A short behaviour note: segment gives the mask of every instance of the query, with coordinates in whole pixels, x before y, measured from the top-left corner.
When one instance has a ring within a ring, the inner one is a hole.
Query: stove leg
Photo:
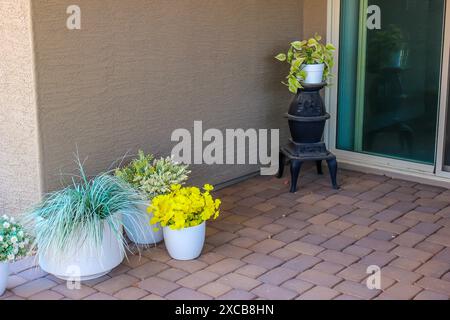
[[[290,165],[291,171],[291,187],[290,191],[291,193],[295,193],[297,190],[297,185],[300,172],[302,164],[302,162],[298,160],[291,160],[291,167]]]
[[[322,161],[316,161],[316,163],[317,171],[319,175],[323,175],[322,165]]]
[[[279,154],[279,170],[277,176],[277,178],[281,179],[283,177],[285,166],[286,165],[285,160],[286,156],[281,152]]]
[[[338,170],[337,164],[337,160],[335,159],[331,159],[327,161],[331,178],[332,182],[333,188],[337,190],[339,187],[337,183],[337,168]]]

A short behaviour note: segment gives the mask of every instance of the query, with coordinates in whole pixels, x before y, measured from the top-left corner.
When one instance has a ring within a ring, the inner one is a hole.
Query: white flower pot
[[[408,55],[408,51],[405,49],[400,49],[396,51],[391,53],[388,58],[384,67],[389,68],[403,68],[407,65]]]
[[[303,83],[310,84],[319,84],[323,82],[323,77],[325,66],[324,64],[315,64],[309,65],[311,64],[305,64],[302,69],[306,72],[306,79],[303,80]]]
[[[165,245],[171,257],[176,260],[191,260],[195,259],[199,257],[202,251],[205,240],[206,224],[204,221],[202,224],[195,227],[187,228],[179,230],[173,230],[168,227],[164,227],[163,229]]]
[[[137,244],[144,245],[150,245],[160,243],[163,239],[163,232],[161,227],[159,223],[155,225],[150,225],[150,221],[152,216],[147,213],[148,204],[143,204],[139,206],[140,214],[132,216],[126,215],[123,216],[125,230],[128,237],[131,241]],[[157,231],[153,230],[156,228],[160,229]]]
[[[0,297],[3,295],[6,289],[9,275],[9,263],[7,262],[0,262]]]
[[[75,281],[79,280],[84,281],[98,278],[108,273],[122,262],[125,254],[124,245],[117,235],[105,221],[104,226],[103,237],[101,246],[96,245],[95,243],[81,242],[69,252],[65,252],[62,256],[57,249],[49,250],[49,254],[45,255],[39,252],[39,265],[45,271],[61,279]]]

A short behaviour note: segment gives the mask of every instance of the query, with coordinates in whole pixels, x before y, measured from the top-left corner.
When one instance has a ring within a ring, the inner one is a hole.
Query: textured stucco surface
[[[303,31],[305,39],[311,37],[316,33],[321,34],[325,39],[327,31],[327,0],[304,0]]]
[[[74,172],[74,154],[78,148],[81,158],[87,157],[86,167],[91,175],[112,167],[113,162],[128,153],[134,154],[138,148],[160,155],[169,154],[174,144],[170,139],[171,132],[178,127],[192,130],[194,120],[203,120],[204,128],[281,128],[283,142],[287,135],[287,124],[283,117],[291,96],[280,83],[288,68],[273,61],[273,55],[286,49],[289,42],[317,32],[324,34],[326,25],[326,0],[177,0],[77,1],[82,13],[82,30],[69,31],[66,27],[66,9],[74,1],[58,0],[1,0],[0,8],[0,128],[0,213],[18,214],[38,200],[43,192],[58,188],[61,184],[60,173]],[[258,170],[254,166],[193,166],[193,183],[222,183]]]
[[[273,54],[286,49],[289,42],[302,37],[303,1],[299,0],[164,0],[117,0],[99,1],[83,0],[77,1],[82,13],[82,30],[69,31],[66,27],[66,8],[74,1],[49,0],[33,2],[33,22],[35,33],[38,89],[44,187],[52,190],[60,185],[59,173],[73,171],[73,154],[78,146],[81,157],[89,157],[85,164],[89,173],[96,173],[105,169],[127,152],[135,153],[138,148],[161,155],[168,154],[174,145],[169,138],[175,128],[192,128],[194,120],[203,120],[204,128],[282,128],[286,134],[287,125],[284,117],[290,98],[289,92],[280,83],[288,69],[274,61]],[[255,171],[256,167],[242,166],[193,166],[193,183],[207,182],[220,183]]]
[[[0,0],[0,7],[1,16],[0,21],[0,214],[16,215],[40,198],[39,160],[36,108],[34,89],[32,44],[29,0]]]

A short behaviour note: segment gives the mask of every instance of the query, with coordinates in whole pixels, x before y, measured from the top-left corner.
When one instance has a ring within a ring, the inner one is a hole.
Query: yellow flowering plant
[[[214,200],[210,192],[214,189],[211,185],[207,184],[203,186],[203,191],[196,187],[183,187],[179,184],[171,185],[171,190],[170,194],[160,195],[154,198],[147,211],[153,214],[150,224],[154,225],[160,223],[162,227],[169,227],[174,230],[178,230],[197,226],[210,219],[216,219],[219,214],[219,209],[221,202],[218,198]]]

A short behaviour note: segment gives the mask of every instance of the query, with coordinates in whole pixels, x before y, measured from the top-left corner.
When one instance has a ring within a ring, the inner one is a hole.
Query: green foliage
[[[275,58],[282,62],[286,62],[291,66],[290,71],[287,77],[287,83],[283,82],[288,88],[291,93],[297,93],[298,89],[302,87],[301,82],[305,79],[307,75],[303,68],[304,65],[311,64],[324,64],[325,66],[323,78],[325,82],[331,75],[331,71],[334,65],[334,57],[335,47],[331,44],[326,44],[321,43],[322,37],[318,35],[314,35],[316,36],[308,40],[292,42],[287,53],[280,53]]]
[[[378,52],[378,54],[389,53],[397,51],[403,48],[405,41],[404,35],[401,29],[394,25],[390,25],[385,29],[375,30],[371,31],[374,33],[370,37],[369,45],[370,49],[374,52]]]
[[[384,65],[389,63],[392,55],[406,49],[406,42],[404,34],[402,30],[398,26],[390,25],[384,29],[378,30],[374,30],[369,33],[368,40],[368,49],[370,53],[368,56],[368,68],[372,71],[376,71]]]
[[[142,202],[138,193],[122,180],[108,174],[104,173],[90,180],[87,177],[81,163],[78,161],[80,175],[79,179],[72,178],[72,185],[50,194],[38,205],[25,216],[27,222],[34,225],[36,240],[34,244],[42,254],[58,255],[63,256],[65,252],[73,252],[82,244],[86,242],[93,246],[101,246],[105,222],[109,225],[112,231],[123,244],[125,250],[126,244],[122,230],[122,221],[120,216],[133,215],[139,212],[136,206]]]
[[[13,262],[27,255],[28,247],[30,243],[30,237],[25,231],[22,225],[16,222],[14,218],[3,215],[0,219],[0,262]]]
[[[187,165],[183,165],[176,163],[170,158],[163,158],[153,161],[153,155],[145,155],[143,151],[139,151],[138,158],[133,160],[129,165],[121,169],[116,169],[115,175],[131,185],[145,196],[149,200],[150,200],[159,195],[165,194],[171,192],[171,186],[175,184],[183,184],[188,178],[190,172]]]
[[[146,178],[152,175],[153,171],[152,163],[154,158],[153,155],[145,155],[143,151],[139,150],[137,158],[132,160],[130,164],[123,168],[115,170],[115,175],[124,181],[128,183],[138,190],[142,191],[142,185]]]

